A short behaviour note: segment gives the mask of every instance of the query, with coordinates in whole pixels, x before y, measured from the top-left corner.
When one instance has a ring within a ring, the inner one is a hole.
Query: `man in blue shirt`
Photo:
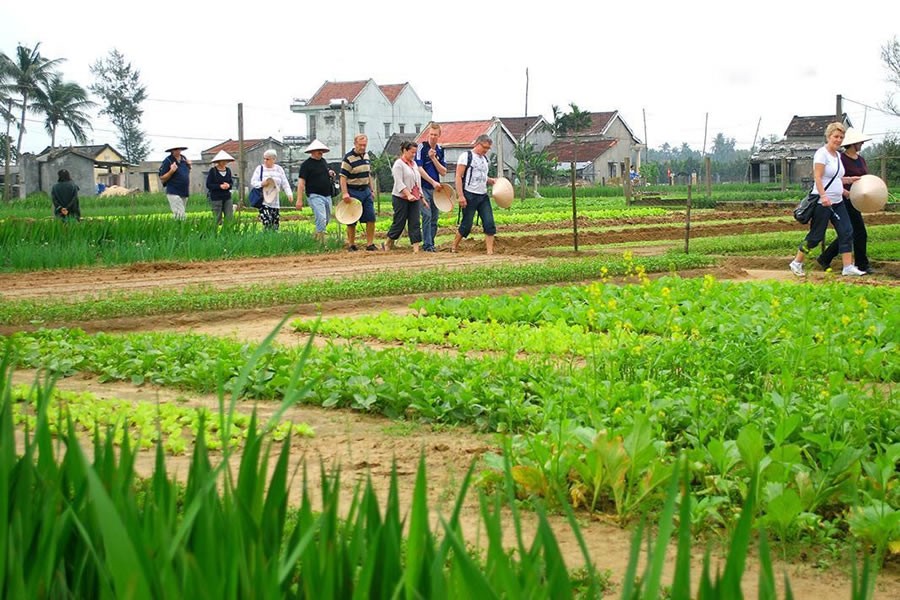
[[[182,155],[182,151],[188,147],[174,147],[166,150],[170,154],[163,161],[159,170],[160,180],[165,186],[168,201],[175,219],[183,220],[186,216],[186,206],[189,194],[191,161]]]
[[[424,197],[421,212],[423,239],[423,250],[427,252],[436,252],[434,242],[438,226],[439,211],[434,204],[434,190],[441,188],[440,178],[447,173],[444,150],[438,143],[442,128],[436,123],[431,123],[428,129],[427,140],[418,146],[415,159],[420,172]]]

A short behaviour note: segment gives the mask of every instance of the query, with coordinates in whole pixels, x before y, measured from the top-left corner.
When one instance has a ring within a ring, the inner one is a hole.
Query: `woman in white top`
[[[800,278],[806,275],[803,265],[806,254],[822,242],[829,222],[833,225],[838,237],[838,247],[843,263],[842,276],[858,276],[866,274],[852,263],[852,252],[853,230],[843,197],[842,177],[844,173],[844,168],[838,151],[842,144],[845,133],[845,126],[838,121],[828,125],[825,132],[826,144],[816,152],[813,161],[814,187],[820,198],[810,222],[810,229],[804,241],[799,247],[795,258],[789,265],[792,272]]]
[[[387,249],[393,249],[405,226],[408,231],[408,236],[414,252],[418,252],[422,237],[420,217],[420,209],[423,196],[421,192],[421,176],[414,159],[418,146],[412,141],[402,142],[400,157],[393,163],[392,172],[394,183],[392,191],[393,221],[387,235]]]
[[[266,230],[278,231],[280,223],[280,210],[279,191],[283,190],[289,198],[293,198],[293,192],[286,174],[281,166],[276,164],[277,151],[270,149],[264,152],[264,164],[254,168],[250,184],[254,188],[262,188],[264,199],[263,205],[259,210],[259,219]]]

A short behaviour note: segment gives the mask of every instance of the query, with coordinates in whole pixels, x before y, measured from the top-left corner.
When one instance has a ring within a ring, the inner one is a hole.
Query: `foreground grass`
[[[194,287],[183,290],[158,290],[150,292],[99,293],[74,300],[62,299],[0,299],[0,324],[11,325],[64,322],[73,323],[86,320],[179,313],[188,311],[260,308],[392,295],[428,293],[586,280],[608,276],[622,276],[638,272],[663,272],[704,267],[714,263],[711,259],[699,256],[674,256],[662,258],[640,258],[624,261],[620,258],[599,261],[596,257],[572,260],[550,260],[533,264],[487,266],[469,269],[449,270],[442,268],[418,272],[414,278],[403,272],[374,273],[352,278],[304,282],[300,284],[266,284],[220,290],[206,287]]]

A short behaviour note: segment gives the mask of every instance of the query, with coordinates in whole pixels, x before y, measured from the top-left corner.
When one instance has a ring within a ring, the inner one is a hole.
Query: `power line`
[[[891,112],[875,106],[872,106],[868,104],[850,99],[842,95],[843,100],[849,101],[872,110],[879,112],[891,117],[900,118],[900,115]]]

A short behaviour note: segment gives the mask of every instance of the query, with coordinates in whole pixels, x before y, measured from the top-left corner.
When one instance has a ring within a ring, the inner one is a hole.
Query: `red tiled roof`
[[[554,158],[559,162],[570,162],[577,159],[579,161],[594,161],[600,156],[612,147],[616,145],[618,140],[614,139],[592,140],[580,140],[577,144],[574,140],[566,138],[557,140],[550,144],[546,149],[548,155]]]
[[[501,117],[500,119],[503,124],[517,141],[521,139],[541,118],[540,116],[529,116],[525,117]]]
[[[239,146],[240,144],[238,140],[230,139],[208,149],[202,150],[200,154],[216,153],[222,150],[236,157],[240,151]],[[262,139],[245,139],[243,143],[245,151],[248,151],[261,143],[266,142],[268,138]]]
[[[307,103],[307,106],[329,106],[331,99],[345,98],[349,102],[353,102],[367,84],[368,80],[362,81],[340,82],[325,82]]]
[[[478,136],[483,134],[487,134],[493,124],[493,120],[484,120],[480,121],[438,122],[441,127],[441,135],[439,141],[440,145],[446,148],[453,147],[469,147],[473,146]],[[417,138],[417,142],[421,142],[427,140],[428,127],[424,127]]]
[[[408,84],[408,82],[404,83],[398,84],[392,84],[380,85],[378,86],[392,104],[394,103],[396,99],[402,91]]]
[[[588,136],[589,135],[602,135],[616,114],[616,111],[610,112],[590,113],[591,119],[591,126],[586,130],[579,132],[580,135]]]

